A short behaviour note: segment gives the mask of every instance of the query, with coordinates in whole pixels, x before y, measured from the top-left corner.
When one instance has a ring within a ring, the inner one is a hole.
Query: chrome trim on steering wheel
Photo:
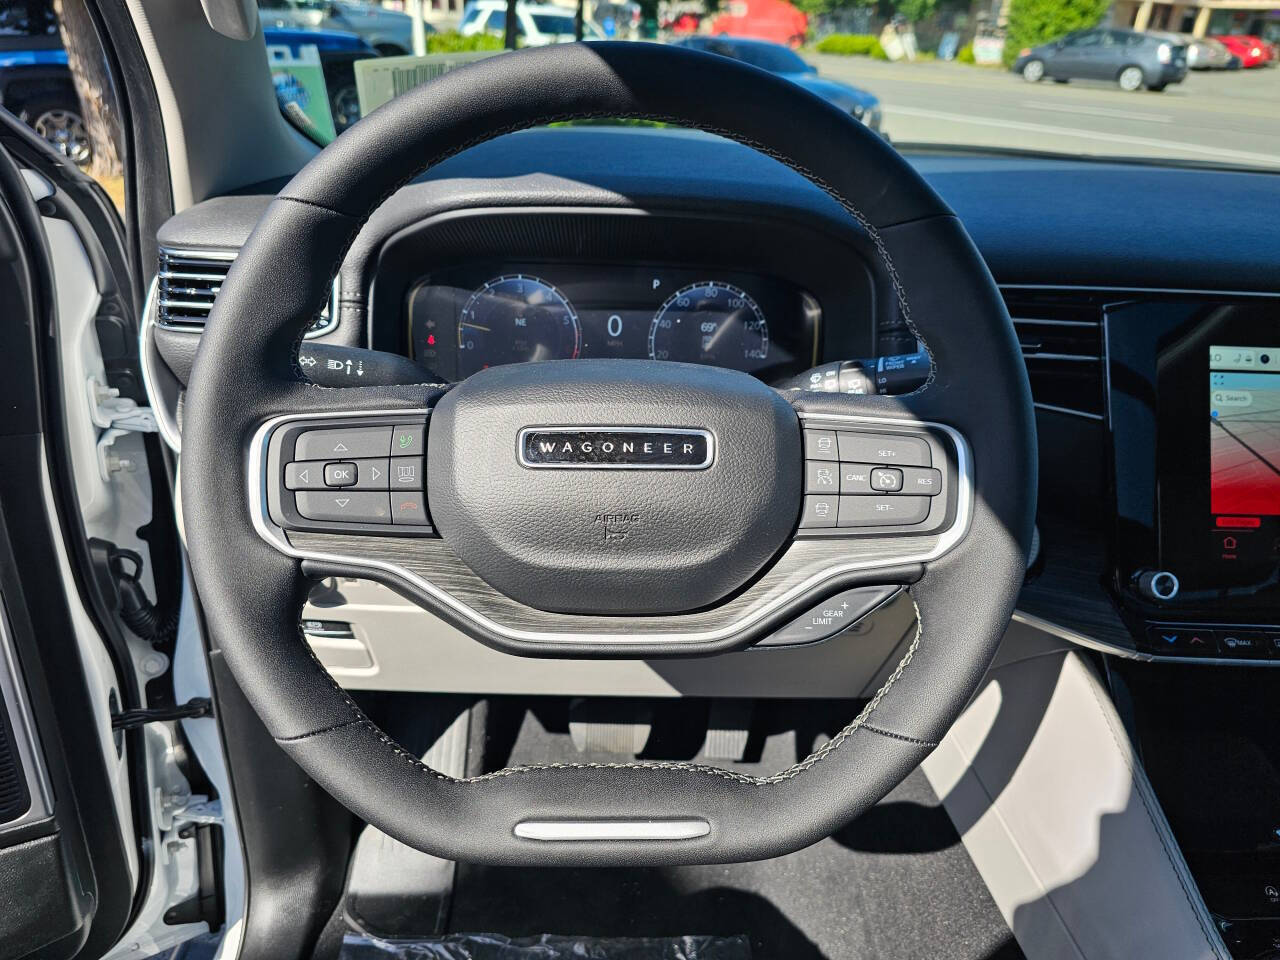
[[[271,518],[268,509],[266,464],[270,437],[278,427],[299,421],[388,416],[406,418],[429,417],[431,411],[426,408],[290,414],[271,419],[257,429],[248,448],[248,504],[254,528],[266,542],[289,557],[348,568],[359,568],[389,574],[416,587],[453,612],[487,632],[518,643],[535,644],[563,643],[582,644],[707,644],[732,638],[770,616],[773,612],[803,596],[817,592],[831,579],[845,573],[931,562],[946,554],[962,540],[970,526],[974,495],[972,458],[965,437],[951,426],[934,422],[865,416],[797,413],[800,419],[857,424],[870,427],[900,427],[941,430],[953,441],[956,454],[957,495],[955,517],[950,527],[937,533],[937,543],[928,550],[866,560],[849,560],[830,565],[781,594],[751,608],[736,621],[713,630],[638,634],[541,631],[515,628],[502,624],[479,612],[434,583],[396,563],[295,547]]]

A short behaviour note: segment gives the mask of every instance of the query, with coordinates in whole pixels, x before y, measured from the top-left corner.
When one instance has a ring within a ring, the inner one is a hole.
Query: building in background
[[[1113,8],[1112,21],[1115,26],[1130,26],[1138,30],[1164,30],[1191,34],[1198,37],[1222,34],[1247,34],[1274,40],[1280,37],[1280,11],[1275,0],[1201,0],[1193,3],[1161,2],[1154,0],[1117,0]]]

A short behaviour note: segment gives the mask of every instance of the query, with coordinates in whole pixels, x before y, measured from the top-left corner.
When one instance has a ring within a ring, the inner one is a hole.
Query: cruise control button
[[[902,490],[904,493],[930,496],[940,495],[942,489],[941,478],[941,473],[938,469],[923,467],[907,467],[902,470],[903,478]]]
[[[872,492],[870,476],[872,468],[869,464],[855,464],[841,463],[840,468],[841,473],[840,494],[867,494]]]
[[[919,524],[927,518],[929,510],[929,498],[912,496],[850,496],[840,498],[838,522],[839,527],[862,527]]]
[[[900,588],[893,586],[872,586],[856,588],[842,592],[817,605],[756,645],[761,646],[785,646],[818,642],[832,637],[851,626],[898,592]]]
[[[821,460],[834,461],[838,459],[838,446],[835,432],[822,430],[804,430],[805,456],[807,460]]]
[[[297,462],[285,464],[285,488],[291,490],[325,490],[324,474],[325,468],[324,462]]]
[[[812,494],[833,494],[839,491],[839,465],[824,461],[807,461],[805,466],[806,470],[805,479],[805,493]]]
[[[406,490],[423,489],[424,469],[424,459],[421,455],[416,457],[392,457],[390,461],[390,486],[392,490],[402,489]]]
[[[357,427],[306,431],[298,435],[296,441],[295,460],[346,460],[361,458],[387,456],[390,448],[392,427]]]
[[[805,496],[799,528],[835,528],[840,498],[836,496]]]
[[[397,424],[392,431],[390,453],[394,456],[420,456],[425,454],[425,442],[426,428],[424,423],[413,423],[409,424]]]
[[[1265,658],[1267,654],[1264,635],[1259,632],[1227,630],[1216,630],[1216,635],[1219,655],[1224,657],[1239,658]]]
[[[895,468],[874,468],[871,473],[871,487],[877,492],[897,492],[903,489],[903,471]]]
[[[928,444],[922,439],[914,437],[840,432],[838,436],[839,458],[843,461],[850,461],[877,464],[892,464],[896,466],[932,466]]]
[[[356,481],[356,464],[349,462],[327,463],[324,468],[324,475],[325,485],[329,487],[345,487],[354,485]]]
[[[389,486],[390,464],[389,458],[358,459],[354,461],[356,467],[357,479],[354,489],[361,490],[387,490]]]
[[[1217,656],[1218,646],[1213,630],[1199,628],[1156,625],[1148,625],[1146,635],[1146,646],[1154,652],[1162,655],[1181,656]]]
[[[296,505],[298,513],[311,520],[386,524],[391,522],[388,494],[384,493],[347,491],[316,492],[301,491],[296,494]]]
[[[392,522],[396,525],[427,525],[429,521],[424,494],[421,492],[392,490],[391,495]]]

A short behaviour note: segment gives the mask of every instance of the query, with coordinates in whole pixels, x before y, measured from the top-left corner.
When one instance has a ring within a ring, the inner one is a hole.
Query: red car
[[[799,47],[805,39],[808,24],[807,15],[785,0],[732,0],[711,23],[711,34],[760,39],[787,45],[794,49]]]
[[[1239,58],[1243,68],[1250,68],[1262,66],[1269,61],[1274,54],[1270,46],[1258,38],[1250,36],[1234,35],[1220,35],[1213,38],[1224,44],[1232,54]]]

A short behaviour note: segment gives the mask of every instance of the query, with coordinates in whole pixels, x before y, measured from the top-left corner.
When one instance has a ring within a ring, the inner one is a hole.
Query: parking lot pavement
[[[1140,156],[1280,169],[1280,69],[1191,73],[1183,83],[1169,86],[1164,92],[1123,93],[1116,85],[1087,81],[1030,84],[1006,70],[942,62],[890,63],[867,58],[806,54],[823,75],[870,91],[880,97],[884,108],[884,127],[895,143],[950,143],[1108,156]]]

